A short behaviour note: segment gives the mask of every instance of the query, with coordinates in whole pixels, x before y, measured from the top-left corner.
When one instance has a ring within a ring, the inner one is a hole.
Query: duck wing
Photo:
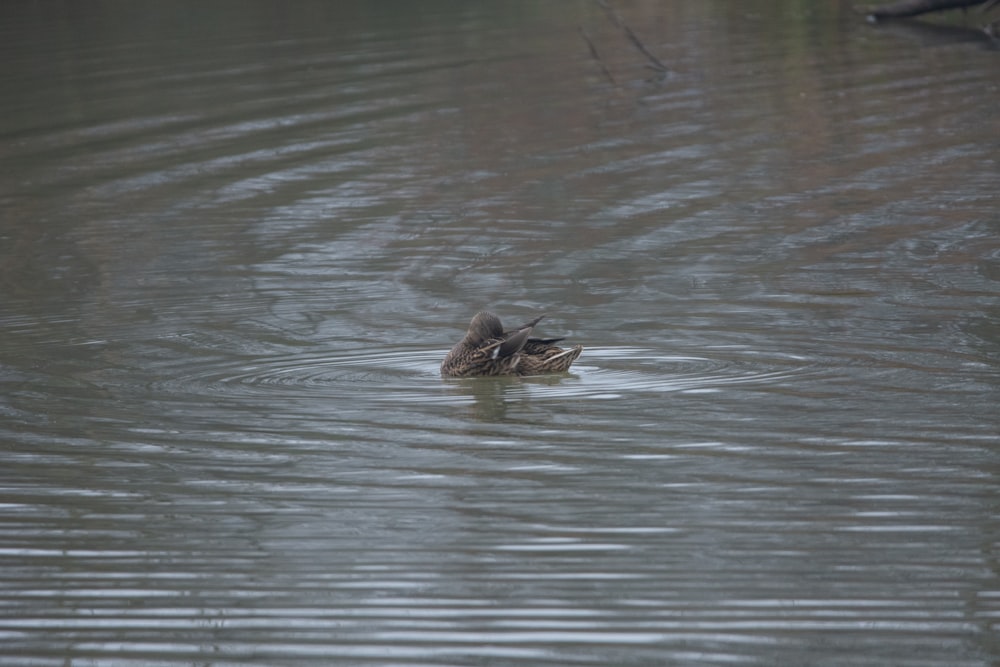
[[[511,331],[503,332],[503,339],[494,353],[494,358],[501,358],[511,356],[521,351],[529,341],[529,337],[534,327],[545,315],[542,315],[522,325]]]

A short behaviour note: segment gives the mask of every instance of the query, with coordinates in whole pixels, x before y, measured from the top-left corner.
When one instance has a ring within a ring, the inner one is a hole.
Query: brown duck
[[[539,375],[566,372],[584,349],[579,345],[569,349],[563,349],[553,345],[564,338],[541,339],[529,337],[534,327],[544,316],[539,317],[510,331],[504,331],[500,318],[491,312],[484,311],[476,314],[472,319],[465,337],[449,351],[441,365],[442,376],[463,377],[513,375]]]

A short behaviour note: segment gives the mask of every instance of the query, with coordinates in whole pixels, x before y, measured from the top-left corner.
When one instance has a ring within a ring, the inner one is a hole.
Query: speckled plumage
[[[516,375],[536,375],[566,372],[582,351],[582,346],[565,349],[554,346],[561,338],[542,339],[529,337],[535,325],[541,320],[541,316],[510,331],[504,331],[500,318],[491,312],[483,311],[474,316],[463,339],[450,350],[441,364],[442,376],[461,377]]]

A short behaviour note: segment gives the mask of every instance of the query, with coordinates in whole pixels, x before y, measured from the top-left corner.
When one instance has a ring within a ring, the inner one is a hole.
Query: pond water
[[[0,119],[0,665],[914,665],[988,666],[1000,663],[1000,52],[978,28],[978,12],[908,23],[870,25],[845,2],[702,1],[560,2],[44,2],[0,4],[4,111]],[[546,313],[539,330],[586,348],[568,375],[445,381],[437,365],[476,311],[487,307],[512,324]],[[617,20],[667,69],[656,69]]]

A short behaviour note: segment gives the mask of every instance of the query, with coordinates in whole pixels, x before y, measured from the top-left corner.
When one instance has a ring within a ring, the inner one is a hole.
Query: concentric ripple
[[[422,376],[436,374],[440,356],[439,352],[424,350],[394,350],[375,352],[367,351],[334,356],[316,355],[301,355],[266,358],[252,364],[243,364],[235,373],[223,372],[214,377],[209,376],[212,381],[230,385],[275,385],[328,387],[332,384],[351,383],[391,383],[407,376]]]
[[[738,385],[778,383],[810,371],[809,365],[786,359],[733,359],[731,354],[723,357],[674,355],[650,349],[624,346],[587,347],[579,362],[566,374],[528,377],[452,379],[439,377],[438,365],[445,351],[425,348],[416,349],[360,350],[334,355],[313,353],[264,356],[248,361],[220,361],[215,364],[182,371],[162,384],[164,389],[175,395],[188,394],[193,398],[205,393],[216,396],[221,393],[274,392],[343,396],[360,393],[371,394],[374,401],[453,402],[463,392],[450,390],[485,383],[503,383],[507,398],[530,395],[534,398],[614,399],[639,393],[711,392]]]
[[[566,393],[575,397],[614,398],[634,393],[716,391],[737,385],[764,384],[778,382],[810,370],[807,364],[779,367],[772,361],[737,361],[721,358],[671,355],[639,348],[622,347],[618,348],[593,348],[587,362],[578,369],[581,382]]]

